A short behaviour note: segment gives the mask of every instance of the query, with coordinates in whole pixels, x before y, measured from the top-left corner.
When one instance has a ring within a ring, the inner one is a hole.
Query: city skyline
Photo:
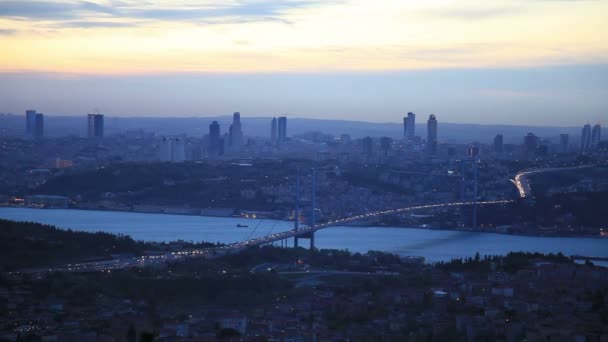
[[[109,116],[211,116],[241,108],[254,117],[288,112],[300,117],[385,122],[406,111],[441,114],[443,122],[570,126],[582,120],[607,125],[608,57],[606,12],[608,3],[601,1],[470,1],[386,2],[379,6],[371,1],[258,1],[180,2],[157,0],[147,2],[96,0],[85,2],[66,0],[45,1],[31,0],[16,1],[2,0],[0,4],[0,42],[7,52],[0,57],[0,75],[4,81],[0,86],[0,112],[20,113],[30,107],[43,108],[48,115],[72,115],[99,110]]]

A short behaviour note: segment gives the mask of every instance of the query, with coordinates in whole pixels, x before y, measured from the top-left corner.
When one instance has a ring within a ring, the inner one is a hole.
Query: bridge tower
[[[472,223],[472,228],[477,230],[478,223],[477,210],[478,188],[478,165],[479,161],[477,157],[473,157],[469,160],[461,160],[461,201],[466,203],[467,199],[473,202]],[[467,180],[467,173],[472,173],[472,180]],[[472,186],[471,193],[467,194],[467,189]],[[466,198],[468,194],[471,197],[470,199]]]
[[[316,216],[315,212],[316,206],[316,170],[314,167],[312,170],[312,196],[311,194],[312,201],[311,224],[312,232],[311,230],[310,237],[310,249],[314,251],[315,245],[315,240],[314,231],[316,220]]]
[[[310,225],[311,231],[307,233],[298,236],[294,236],[294,247],[299,247],[299,239],[310,239],[310,248],[313,249],[315,248],[315,237],[314,230],[316,222],[316,182],[317,184],[316,175],[316,170],[314,167],[312,170],[312,185],[311,202]],[[296,182],[296,199],[295,203],[296,207],[296,214],[298,217],[300,210],[299,195],[300,191],[299,172],[298,174],[298,178]],[[296,232],[299,228],[299,223],[296,217],[296,222],[294,222],[294,229]]]
[[[300,212],[299,207],[300,185],[300,170],[298,167],[297,172],[296,180],[295,199],[294,221],[294,229],[296,233],[296,235],[294,235],[294,248],[297,248],[299,244],[299,238],[297,234],[299,227]]]

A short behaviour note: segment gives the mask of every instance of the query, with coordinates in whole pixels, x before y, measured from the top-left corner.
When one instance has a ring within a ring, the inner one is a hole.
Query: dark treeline
[[[45,266],[54,265],[60,263],[93,258],[104,258],[116,253],[141,253],[146,245],[137,242],[128,236],[107,234],[100,232],[92,233],[68,230],[62,230],[52,226],[29,222],[17,222],[6,220],[0,220],[0,268],[6,270],[13,270],[17,268]]]
[[[554,254],[552,253],[546,254],[534,252],[535,253],[525,252],[511,252],[503,256],[499,255],[486,255],[482,257],[478,252],[475,256],[467,258],[456,258],[446,262],[440,262],[435,265],[438,267],[450,271],[462,271],[489,272],[493,269],[499,271],[513,272],[532,265],[532,263],[539,260],[563,263],[568,263],[573,261],[561,253]]]

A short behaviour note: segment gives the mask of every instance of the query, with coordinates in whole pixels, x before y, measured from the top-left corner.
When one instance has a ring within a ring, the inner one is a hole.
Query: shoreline
[[[447,228],[425,227],[410,227],[391,225],[383,225],[382,223],[374,224],[365,223],[361,224],[340,225],[335,227],[360,228],[376,228],[407,229],[432,230],[475,233],[494,234],[514,236],[539,237],[552,238],[608,238],[596,235],[568,235],[546,234],[531,234],[482,230],[476,230],[464,228]],[[293,222],[288,220],[272,218],[252,218],[237,216],[220,216],[200,215],[189,213],[175,213],[140,211],[128,210],[117,210],[101,208],[78,208],[74,207],[62,208],[48,208],[28,206],[20,206],[0,205],[0,208],[31,209],[58,210],[69,210],[92,211],[106,212],[125,213],[152,214],[161,215],[192,216],[207,218],[218,218],[252,220],[269,220],[287,222]]]

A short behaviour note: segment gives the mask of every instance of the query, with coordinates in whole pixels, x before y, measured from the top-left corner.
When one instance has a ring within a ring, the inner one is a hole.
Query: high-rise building
[[[478,159],[480,155],[481,150],[480,148],[480,144],[477,142],[475,142],[471,144],[468,149],[468,154],[470,158],[474,159]]]
[[[278,118],[278,135],[277,140],[279,144],[286,142],[287,132],[287,118],[284,116]]]
[[[240,153],[242,149],[243,143],[243,134],[240,119],[240,113],[236,111],[233,115],[233,122],[229,129],[229,151],[225,151],[223,152],[236,153]]]
[[[172,162],[183,162],[186,160],[185,145],[185,141],[184,139],[179,137],[174,137],[176,138],[173,138],[171,154]]]
[[[214,157],[220,155],[223,148],[223,144],[221,140],[220,126],[217,121],[213,121],[209,126],[209,144],[208,153],[210,157]]]
[[[26,135],[29,137],[33,137],[34,133],[36,117],[36,110],[33,110],[29,109],[31,110],[26,110]]]
[[[524,148],[525,152],[527,155],[531,155],[535,153],[540,143],[540,141],[538,137],[532,133],[528,133],[524,138]]]
[[[504,150],[504,142],[503,135],[501,134],[497,134],[494,139],[494,152],[498,154],[502,154]]]
[[[569,150],[569,135],[567,134],[560,134],[560,153],[567,153]]]
[[[367,136],[368,137],[363,138],[361,142],[362,146],[362,151],[364,155],[371,156],[373,153],[373,140],[371,137]]]
[[[104,134],[104,118],[103,114],[88,114],[88,138],[103,138]]]
[[[165,162],[181,162],[185,161],[185,143],[183,138],[177,137],[171,138],[163,137],[161,140],[159,157],[160,161]]]
[[[44,135],[44,117],[42,113],[36,113],[35,120],[35,122],[33,136],[36,139],[41,139]]]
[[[582,153],[583,152],[588,151],[591,147],[591,127],[589,124],[585,124],[582,130],[581,139],[581,143],[580,148]]]
[[[388,137],[381,137],[380,140],[380,147],[384,156],[387,156],[392,144],[392,138]]]
[[[427,151],[431,154],[433,155],[437,153],[437,145],[438,141],[437,132],[437,120],[435,115],[431,114],[427,122]]]
[[[221,140],[221,145],[222,147],[221,154],[229,154],[230,152],[230,134],[226,132]]]
[[[271,121],[271,132],[270,139],[273,144],[275,144],[277,141],[277,118],[275,117],[273,117]]]
[[[404,119],[405,129],[407,130],[406,137],[407,140],[413,140],[415,136],[415,114],[411,112],[408,112],[407,117],[408,118]]]
[[[171,160],[171,150],[172,142],[170,138],[162,137],[161,141],[160,146],[159,158],[161,162],[170,162]]]
[[[403,136],[404,140],[407,140],[407,117],[403,117]]]
[[[601,128],[600,124],[597,124],[593,126],[591,134],[591,140],[590,145],[592,149],[597,149],[599,145],[599,143],[601,139]]]

